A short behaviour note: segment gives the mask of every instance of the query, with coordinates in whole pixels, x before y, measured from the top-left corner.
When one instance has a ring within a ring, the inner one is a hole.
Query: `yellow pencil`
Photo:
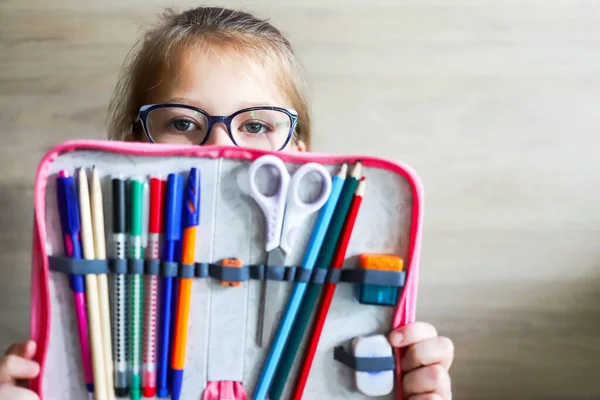
[[[100,301],[100,314],[102,342],[105,370],[105,375],[108,399],[112,400],[116,399],[113,387],[113,368],[112,349],[111,326],[108,281],[106,274],[100,274],[97,276]],[[106,251],[104,221],[103,202],[103,196],[98,172],[96,168],[92,168],[91,191],[91,206],[94,240],[95,258],[99,260],[106,260]]]
[[[85,274],[86,286],[86,296],[88,311],[88,321],[94,383],[94,396],[95,400],[108,400],[105,374],[104,357],[102,343],[102,335],[100,317],[100,309],[97,278],[95,274]],[[91,213],[89,191],[87,177],[85,171],[82,167],[79,171],[79,195],[81,227],[81,239],[84,259],[93,260],[95,256],[94,242]]]

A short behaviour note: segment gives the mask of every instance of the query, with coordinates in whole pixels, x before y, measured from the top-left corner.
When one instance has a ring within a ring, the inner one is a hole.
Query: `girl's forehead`
[[[220,115],[226,115],[247,107],[260,105],[286,107],[292,106],[280,86],[274,69],[267,67],[262,61],[246,56],[237,56],[229,54],[204,54],[197,52],[193,54],[183,54],[171,60],[170,65],[166,70],[159,85],[153,90],[152,103],[185,102],[203,109],[211,114]]]

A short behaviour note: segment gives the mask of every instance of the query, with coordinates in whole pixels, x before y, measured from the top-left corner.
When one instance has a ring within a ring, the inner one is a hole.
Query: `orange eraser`
[[[382,254],[367,253],[359,255],[359,267],[363,269],[367,269],[387,271],[403,271],[404,263],[403,259],[395,255],[387,254]]]
[[[230,258],[222,260],[221,265],[225,267],[231,267],[242,268],[243,264],[242,260],[235,258]],[[221,284],[222,286],[231,287],[237,287],[241,286],[242,282],[222,281],[221,280]]]

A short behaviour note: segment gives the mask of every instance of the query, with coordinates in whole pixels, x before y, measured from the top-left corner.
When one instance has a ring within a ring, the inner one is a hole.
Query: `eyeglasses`
[[[283,150],[291,139],[298,120],[298,113],[294,110],[278,107],[259,106],[240,110],[228,116],[211,116],[205,111],[192,106],[180,104],[155,104],[142,106],[134,123],[140,122],[149,141],[153,143],[186,144],[202,145],[206,143],[212,131],[213,126],[218,123],[223,123],[233,144],[238,146],[277,151]]]

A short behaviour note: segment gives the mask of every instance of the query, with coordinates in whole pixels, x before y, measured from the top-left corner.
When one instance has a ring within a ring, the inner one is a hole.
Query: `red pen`
[[[144,398],[154,398],[156,393],[156,334],[158,303],[158,274],[150,274],[146,276],[145,284],[144,315],[144,336],[143,353],[142,376],[142,393]],[[149,215],[148,232],[148,243],[145,256],[146,260],[160,260],[160,248],[161,236],[163,232],[163,213],[165,198],[166,181],[159,178],[151,178],[150,183]]]

